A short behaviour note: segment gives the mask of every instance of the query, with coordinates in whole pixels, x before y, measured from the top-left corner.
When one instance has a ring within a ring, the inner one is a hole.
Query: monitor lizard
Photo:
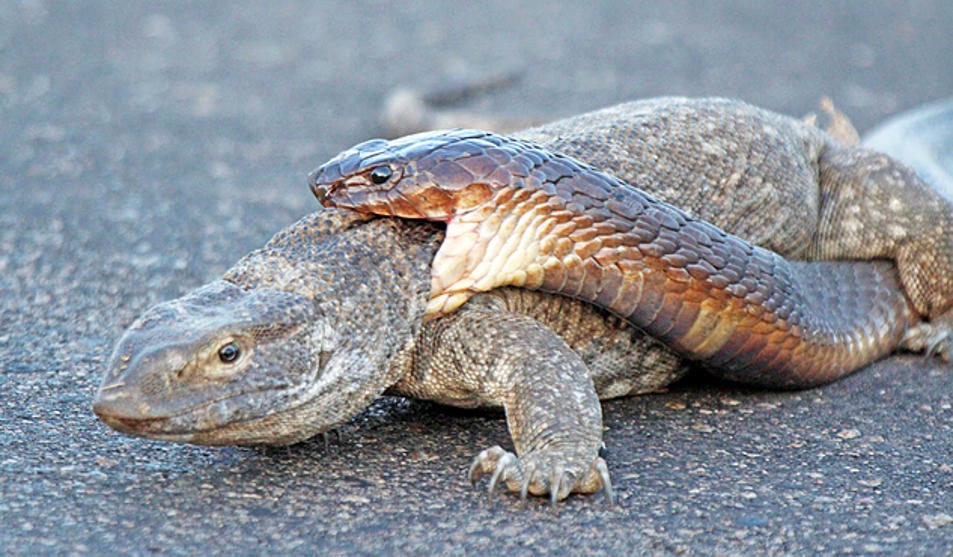
[[[517,454],[495,447],[479,453],[471,470],[471,480],[490,474],[489,491],[501,482],[520,494],[549,495],[554,502],[573,492],[590,493],[605,487],[611,497],[608,470],[598,453],[602,432],[599,399],[655,390],[682,376],[686,370],[678,356],[622,319],[584,302],[544,293],[506,287],[476,297],[456,313],[422,324],[430,292],[431,263],[444,238],[439,225],[387,219],[371,219],[330,209],[305,218],[241,261],[221,279],[182,298],[154,307],[133,324],[116,347],[93,408],[109,426],[133,435],[204,444],[288,444],[342,424],[383,392],[465,406],[503,405]],[[903,334],[925,325],[905,293],[894,265],[888,262],[847,263],[787,263],[807,305],[840,315],[846,331],[865,331],[866,357],[846,373],[901,346],[923,349]],[[765,386],[796,388],[834,379],[775,375],[769,369],[749,380]],[[758,207],[762,213],[783,216],[793,211],[784,198],[772,198]],[[572,141],[572,128],[555,123],[552,142]],[[749,205],[744,197],[739,205],[726,204],[726,216]],[[824,186],[814,183],[814,197],[825,196]],[[758,166],[740,166],[757,179]],[[742,233],[751,227],[735,214]],[[772,184],[783,192],[791,184]],[[740,196],[737,188],[724,196]],[[795,199],[811,192],[793,192]],[[796,152],[803,144],[788,145]]]

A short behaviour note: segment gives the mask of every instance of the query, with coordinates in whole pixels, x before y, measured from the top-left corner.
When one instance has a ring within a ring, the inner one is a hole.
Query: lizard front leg
[[[567,344],[547,327],[529,317],[507,311],[500,301],[488,296],[474,299],[459,312],[428,324],[419,337],[413,352],[411,368],[389,392],[461,407],[500,406],[504,408],[516,454],[497,447],[482,451],[475,459],[469,475],[474,483],[489,474],[489,496],[500,482],[521,495],[549,495],[553,504],[573,493],[593,493],[604,487],[611,502],[612,493],[606,463],[597,455],[603,439],[601,407],[586,365]]]

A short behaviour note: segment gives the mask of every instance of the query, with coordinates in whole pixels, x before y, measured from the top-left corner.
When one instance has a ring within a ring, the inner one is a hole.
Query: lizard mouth
[[[267,418],[268,414],[260,416],[250,415],[232,415],[221,406],[225,402],[239,399],[248,399],[266,393],[284,390],[287,386],[278,387],[272,386],[237,396],[222,396],[168,415],[157,415],[153,408],[129,392],[111,392],[106,394],[101,390],[93,405],[93,411],[101,421],[111,428],[127,435],[152,439],[200,444],[235,444],[248,437],[248,433],[256,428],[248,426]],[[237,441],[231,440],[235,431],[247,432],[236,437]],[[252,440],[247,444],[256,444]],[[255,405],[239,405],[251,407]]]
[[[188,437],[192,433],[180,432],[170,432],[166,426],[170,418],[132,418],[108,414],[109,410],[101,408],[97,403],[93,409],[99,419],[111,428],[125,434],[143,437],[167,439],[171,437],[179,438]]]
[[[270,433],[270,428],[259,426],[259,422],[268,421],[268,417],[243,420],[205,428],[189,427],[188,423],[179,425],[175,423],[176,417],[164,418],[133,418],[111,415],[99,409],[93,408],[100,420],[112,429],[130,436],[162,441],[203,445],[282,445],[301,441],[300,436],[285,431],[285,435]]]

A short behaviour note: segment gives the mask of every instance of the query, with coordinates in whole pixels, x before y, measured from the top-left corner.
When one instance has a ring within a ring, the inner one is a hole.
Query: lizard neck
[[[334,356],[329,365],[333,373],[325,371],[317,381],[328,380],[327,374],[340,373],[340,385],[346,385],[347,395],[336,389],[325,389],[334,400],[309,402],[309,405],[344,406],[336,421],[345,421],[367,406],[400,378],[407,368],[404,357],[419,331],[429,297],[432,260],[443,239],[441,227],[427,222],[392,219],[368,219],[350,212],[331,209],[309,215],[274,237],[265,247],[248,255],[224,276],[225,280],[246,288],[270,288],[293,292],[313,299],[320,309],[321,323],[314,323],[313,337],[332,344]],[[321,424],[322,431],[337,424]]]

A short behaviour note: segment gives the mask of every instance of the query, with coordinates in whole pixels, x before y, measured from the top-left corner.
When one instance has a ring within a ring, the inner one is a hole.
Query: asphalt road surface
[[[677,385],[669,393],[605,403],[607,455],[618,493],[618,506],[606,509],[601,495],[569,498],[557,516],[536,500],[523,509],[509,496],[488,505],[469,485],[464,473],[477,450],[509,440],[499,414],[467,413],[395,399],[383,399],[338,435],[279,450],[182,446],[122,437],[97,422],[89,407],[112,345],[134,318],[149,306],[211,281],[242,255],[317,206],[306,187],[306,173],[342,149],[378,134],[381,100],[397,86],[437,90],[493,73],[512,72],[522,77],[512,88],[477,99],[468,109],[538,118],[568,115],[635,98],[667,94],[735,96],[788,114],[803,115],[826,94],[864,131],[897,112],[953,95],[953,5],[948,0],[840,2],[679,1],[669,2],[514,2],[100,1],[0,0],[0,550],[1,554],[535,554],[739,554],[950,553],[953,539],[953,370],[913,356],[892,357],[829,387],[794,393],[759,392],[701,380]]]

